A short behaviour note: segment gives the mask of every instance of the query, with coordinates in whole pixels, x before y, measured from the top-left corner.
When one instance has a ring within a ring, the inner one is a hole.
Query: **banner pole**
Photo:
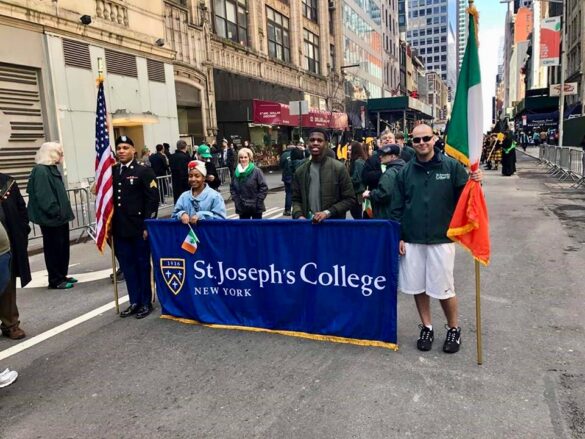
[[[113,273],[114,287],[114,298],[115,304],[116,314],[120,314],[118,288],[117,273],[115,257],[114,240],[112,236],[111,241],[112,266]]]
[[[480,266],[479,261],[475,260],[475,269],[476,291],[476,322],[477,354],[477,365],[483,365],[482,350],[482,343],[481,320],[481,310],[480,287]]]

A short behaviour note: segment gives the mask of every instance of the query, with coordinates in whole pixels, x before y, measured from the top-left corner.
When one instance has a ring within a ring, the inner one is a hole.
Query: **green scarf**
[[[240,168],[241,167],[237,166],[235,172],[235,177],[238,179],[243,180],[247,178],[252,172],[253,171],[255,166],[251,161],[243,172],[240,172]]]

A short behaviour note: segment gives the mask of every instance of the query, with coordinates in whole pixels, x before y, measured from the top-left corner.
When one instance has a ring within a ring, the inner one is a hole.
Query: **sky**
[[[507,4],[501,4],[499,0],[475,0],[475,5],[479,12],[479,44],[480,42],[479,54],[481,67],[483,100],[484,108],[484,132],[491,128],[491,122],[492,112],[491,108],[492,102],[492,98],[495,93],[495,81],[499,61],[498,57],[501,42],[504,36],[505,23],[505,19],[507,8]]]

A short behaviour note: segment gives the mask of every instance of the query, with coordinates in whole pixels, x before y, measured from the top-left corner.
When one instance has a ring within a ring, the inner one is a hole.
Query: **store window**
[[[226,38],[243,45],[248,45],[248,40],[247,29],[248,25],[247,20],[247,7],[246,0],[214,0],[215,30],[216,34],[221,37]]]
[[[266,9],[267,15],[268,43],[268,48],[269,56],[285,62],[290,62],[290,47],[289,24],[289,19],[268,6]]]
[[[310,72],[318,74],[320,73],[319,43],[319,37],[308,30],[304,29],[303,35],[304,43],[304,63],[303,67]]]

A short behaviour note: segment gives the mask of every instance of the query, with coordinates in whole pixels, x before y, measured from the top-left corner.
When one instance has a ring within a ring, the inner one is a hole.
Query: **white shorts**
[[[455,255],[455,243],[438,244],[432,245],[405,243],[406,253],[400,259],[398,282],[398,290],[403,293],[414,295],[425,293],[429,296],[440,300],[447,299],[455,296],[453,275]]]

